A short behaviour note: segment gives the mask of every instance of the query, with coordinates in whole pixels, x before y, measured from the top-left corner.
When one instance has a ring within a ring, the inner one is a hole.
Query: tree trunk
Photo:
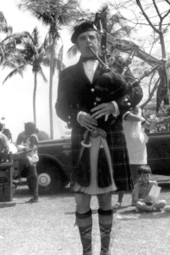
[[[154,94],[158,87],[158,85],[160,81],[160,79],[158,79],[155,84],[152,90],[149,95],[148,99],[140,106],[141,108],[142,109],[146,107],[146,106],[151,100]]]
[[[37,72],[34,72],[34,84],[33,99],[33,116],[35,126],[37,124],[36,121],[37,123],[36,116],[36,101],[37,87]]]
[[[51,57],[50,64],[50,76],[49,81],[50,79],[49,88],[49,108],[50,124],[50,138],[52,139],[54,138],[53,129],[53,99],[52,95],[53,87],[53,83],[54,67],[54,63],[55,47],[55,39],[53,39],[53,43],[51,51],[51,55],[50,59]]]

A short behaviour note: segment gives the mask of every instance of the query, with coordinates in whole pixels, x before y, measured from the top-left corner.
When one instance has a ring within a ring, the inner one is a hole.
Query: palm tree
[[[6,53],[12,50],[13,50],[15,45],[12,42],[8,37],[8,36],[12,34],[12,27],[7,24],[7,21],[3,13],[4,12],[0,12],[0,31],[1,35],[0,42],[0,64],[2,64],[2,63],[5,59]]]
[[[16,44],[19,42],[20,34],[12,34],[12,27],[7,24],[7,21],[3,13],[4,12],[0,12],[0,31],[1,35],[0,42],[0,65],[3,67],[8,67],[13,69],[15,68],[16,70],[18,66],[24,61],[22,57],[16,48]]]
[[[7,24],[7,21],[3,13],[3,12],[0,11],[0,30],[1,34],[2,32],[6,34],[11,34],[12,32],[12,27]]]
[[[50,53],[50,66],[49,89],[49,104],[50,126],[50,137],[53,138],[53,112],[52,91],[53,87],[54,65],[54,60],[56,51],[55,46],[56,48],[56,42],[60,39],[60,35],[59,32],[63,25],[64,26],[69,25],[70,22],[78,17],[79,13],[77,9],[79,5],[77,0],[68,0],[64,1],[60,0],[45,0],[41,1],[37,0],[21,0],[22,4],[19,4],[19,8],[25,9],[29,11],[38,19],[42,21],[45,25],[49,27],[49,41],[51,42]]]
[[[37,121],[36,118],[36,103],[37,81],[37,74],[41,75],[44,81],[47,82],[47,81],[46,77],[42,68],[42,65],[47,66],[49,66],[50,62],[50,60],[47,54],[46,53],[47,41],[46,37],[42,44],[40,44],[39,37],[39,33],[36,27],[31,34],[27,32],[25,32],[18,34],[13,35],[12,38],[16,42],[16,51],[15,49],[16,62],[14,57],[13,56],[13,61],[11,61],[11,68],[13,69],[7,76],[4,81],[5,82],[14,75],[18,73],[22,75],[28,65],[32,66],[32,70],[34,75],[34,81],[33,102],[33,112],[35,126]],[[6,66],[7,64],[5,61],[4,65]],[[17,48],[18,44],[20,48]]]

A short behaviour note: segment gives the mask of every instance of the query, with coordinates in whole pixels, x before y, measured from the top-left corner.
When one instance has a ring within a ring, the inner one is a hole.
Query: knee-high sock
[[[90,209],[89,211],[83,214],[76,212],[76,222],[78,226],[81,240],[82,245],[83,249],[83,255],[91,255],[92,249],[92,216],[92,212]]]
[[[98,210],[99,220],[100,233],[101,239],[101,255],[107,255],[109,251],[110,240],[111,234],[112,225],[113,217],[113,211],[111,210],[107,210],[107,211],[100,209]]]

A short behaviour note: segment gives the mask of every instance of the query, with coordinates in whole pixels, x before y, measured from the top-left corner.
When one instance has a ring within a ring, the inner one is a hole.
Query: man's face
[[[79,35],[77,39],[77,45],[80,52],[83,57],[86,56],[93,56],[93,54],[89,48],[91,47],[96,54],[98,53],[100,45],[99,39],[98,35],[96,31],[88,31]]]

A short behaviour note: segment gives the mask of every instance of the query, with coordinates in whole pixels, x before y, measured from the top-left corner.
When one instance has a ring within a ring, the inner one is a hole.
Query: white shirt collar
[[[82,62],[84,70],[86,75],[90,81],[92,83],[94,75],[99,63],[98,60],[89,60],[87,61],[83,63]]]

